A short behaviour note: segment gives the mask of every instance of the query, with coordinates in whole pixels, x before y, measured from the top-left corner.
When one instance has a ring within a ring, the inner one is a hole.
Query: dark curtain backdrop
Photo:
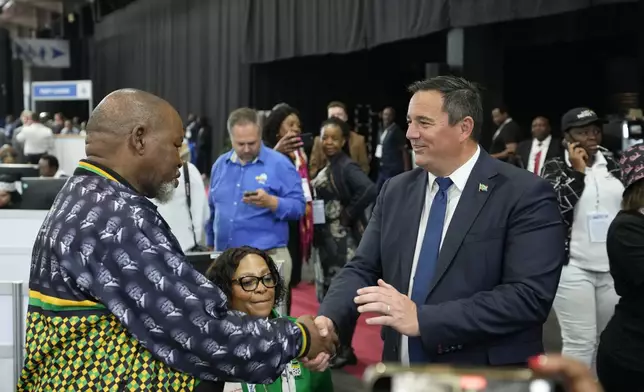
[[[365,23],[370,23],[364,19],[364,0],[261,0],[250,2],[250,12],[244,61],[249,63],[270,61],[288,58],[331,53],[347,53],[366,48]]]
[[[98,99],[119,88],[136,88],[151,92],[169,101],[184,118],[190,112],[209,117],[213,126],[213,155],[220,150],[224,139],[226,118],[230,111],[248,103],[250,68],[241,64],[240,55],[243,46],[250,0],[140,0],[123,9],[109,15],[100,23],[96,25],[93,60],[95,95]]]
[[[449,5],[449,15],[451,26],[456,27],[466,27],[491,23],[533,18],[575,11],[602,5],[625,3],[637,3],[638,0],[522,0],[445,0]]]
[[[394,44],[383,45],[373,49],[342,55],[312,56],[252,65],[252,84],[251,105],[261,109],[271,109],[276,103],[287,102],[299,110],[303,124],[304,131],[319,134],[319,126],[326,117],[326,106],[330,101],[340,100],[348,106],[351,123],[364,122],[367,114],[363,110],[359,119],[355,119],[355,108],[359,105],[371,105],[372,110],[381,110],[386,106],[393,106],[398,113],[398,121],[403,127],[409,98],[406,87],[413,82],[425,77],[425,63],[441,62],[445,59],[446,43],[445,34],[439,33],[425,38],[401,41]]]
[[[425,36],[452,27],[465,27],[545,16],[575,11],[601,5],[623,3],[636,3],[636,0],[418,0],[254,0],[250,2],[248,32],[243,59],[247,63],[267,62],[309,55],[340,54],[374,47],[382,44]],[[605,23],[607,27],[613,23]]]

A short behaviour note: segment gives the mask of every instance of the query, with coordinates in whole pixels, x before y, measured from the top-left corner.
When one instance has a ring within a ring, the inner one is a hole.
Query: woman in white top
[[[557,194],[563,219],[568,228],[567,250],[569,254],[569,262],[563,269],[554,307],[562,331],[563,355],[574,357],[589,366],[593,365],[598,338],[612,316],[618,299],[610,273],[606,245],[607,230],[611,222],[619,211],[624,187],[621,181],[618,163],[600,145],[602,140],[600,120],[592,110],[585,108],[576,108],[566,113],[562,120],[562,128],[567,146],[564,157],[553,158],[545,163],[542,176],[552,183]]]

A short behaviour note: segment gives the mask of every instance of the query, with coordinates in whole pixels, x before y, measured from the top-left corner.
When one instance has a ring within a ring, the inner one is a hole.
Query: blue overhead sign
[[[34,98],[77,98],[77,86],[74,84],[67,84],[69,85],[47,86],[35,86],[33,93]]]
[[[53,100],[92,100],[92,84],[90,80],[83,80],[79,81],[68,81],[46,82],[32,82],[32,99],[36,101]]]

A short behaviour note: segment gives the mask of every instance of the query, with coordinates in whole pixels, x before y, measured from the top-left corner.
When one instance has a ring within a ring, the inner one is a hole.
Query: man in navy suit
[[[565,228],[562,223],[554,191],[548,183],[528,172],[490,157],[478,144],[483,115],[480,93],[474,85],[464,79],[450,76],[440,76],[413,84],[409,89],[413,94],[409,104],[407,137],[411,142],[419,167],[388,180],[380,193],[370,221],[355,255],[334,280],[320,308],[316,323],[323,334],[335,329],[342,334],[360,313],[369,313],[368,324],[381,325],[384,344],[383,360],[404,363],[444,363],[489,366],[522,366],[532,356],[542,353],[542,325],[548,316],[556,291],[564,259]],[[308,363],[313,368],[326,358],[322,356]]]

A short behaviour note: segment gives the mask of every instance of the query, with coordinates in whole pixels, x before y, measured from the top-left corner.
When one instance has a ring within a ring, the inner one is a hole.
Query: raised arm
[[[280,178],[281,183],[279,193],[277,196],[277,206],[274,210],[275,217],[280,220],[298,220],[305,214],[305,202],[302,185],[302,180],[294,166],[291,162],[284,160],[279,167],[281,177]]]
[[[579,200],[585,188],[585,174],[572,169],[562,159],[553,159],[546,162],[542,170],[542,177],[550,183],[553,187],[558,201],[559,209],[564,221],[569,228],[572,225],[573,219],[574,208]]]
[[[109,309],[136,339],[159,360],[172,367],[201,379],[211,381],[237,379],[253,383],[266,383],[276,379],[290,361],[306,354],[310,344],[308,330],[301,324],[284,319],[264,320],[229,311],[226,295],[186,262],[179,246],[166,229],[160,228],[161,220],[152,210],[144,208],[142,228],[138,228],[126,214],[108,216],[109,221],[99,222],[96,227],[105,227],[120,222],[115,235],[98,243],[88,261],[84,263],[77,257],[67,257],[62,266],[75,281],[84,282],[82,289]],[[84,236],[101,238],[98,229],[90,229]]]

